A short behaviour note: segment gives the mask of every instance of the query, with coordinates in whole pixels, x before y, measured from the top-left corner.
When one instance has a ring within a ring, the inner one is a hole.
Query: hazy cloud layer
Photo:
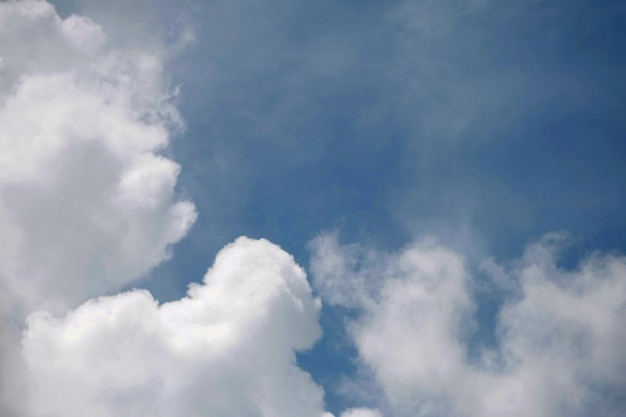
[[[456,416],[579,416],[599,413],[603,415],[618,415],[624,404],[618,393],[626,388],[626,355],[621,347],[626,341],[626,258],[599,254],[588,257],[573,270],[564,270],[557,265],[559,235],[550,235],[529,247],[521,258],[506,268],[490,263],[491,274],[499,274],[493,281],[505,283],[506,300],[498,313],[496,326],[497,346],[472,345],[472,336],[477,330],[477,299],[473,295],[479,283],[467,271],[462,256],[432,242],[417,242],[398,253],[382,254],[357,246],[340,247],[335,234],[318,238],[313,245],[314,284],[326,299],[353,309],[356,303],[347,294],[360,295],[360,316],[351,323],[349,328],[363,365],[374,374],[376,383],[383,389],[393,415]],[[364,276],[377,281],[380,289],[366,290],[358,277]],[[355,252],[375,261],[355,263]]]

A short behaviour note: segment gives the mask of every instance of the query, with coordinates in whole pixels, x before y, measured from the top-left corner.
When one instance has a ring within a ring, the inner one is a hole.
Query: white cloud
[[[197,216],[192,203],[178,199],[175,188],[180,167],[164,155],[172,132],[182,127],[163,70],[163,50],[112,48],[103,28],[82,15],[61,19],[47,1],[26,0],[0,3],[0,273],[0,415],[33,417],[112,416],[325,416],[322,390],[296,363],[295,352],[310,348],[320,336],[318,321],[320,302],[312,296],[304,273],[287,253],[266,241],[241,238],[221,251],[203,283],[192,287],[184,299],[160,305],[148,292],[139,290],[87,300],[132,284],[170,256],[170,246],[183,238]],[[340,246],[334,234],[315,239],[312,268],[319,291],[330,303],[362,311],[350,330],[361,357],[386,394],[389,403],[380,406],[399,415],[544,416],[575,415],[589,405],[610,413],[612,405],[605,392],[626,387],[626,356],[621,348],[626,342],[626,259],[597,255],[585,260],[575,272],[558,268],[553,248],[545,241],[533,246],[513,268],[490,267],[500,280],[515,279],[516,285],[501,285],[516,296],[502,307],[498,323],[499,346],[469,360],[467,339],[472,329],[476,304],[469,287],[474,284],[459,255],[431,242],[420,242],[397,254],[383,254],[354,245]],[[346,411],[341,417],[381,417],[379,410],[357,408]],[[28,316],[21,341],[22,317]]]
[[[312,297],[305,273],[286,252],[266,241],[241,238],[220,252],[201,285],[192,286],[186,298],[160,305],[147,292],[138,290],[90,301],[60,318],[43,313],[30,315],[23,342],[23,351],[28,370],[29,386],[33,396],[30,401],[34,416],[180,416],[323,416],[323,393],[307,373],[297,368],[294,351],[310,348],[320,335],[318,320],[321,302]]]
[[[621,347],[626,343],[626,258],[595,254],[586,259],[572,272],[557,267],[555,236],[548,236],[537,244],[530,246],[523,257],[507,270],[507,275],[518,281],[519,290],[499,311],[497,332],[499,343],[496,349],[483,349],[477,358],[470,358],[468,341],[474,328],[476,302],[470,289],[475,283],[464,266],[462,257],[440,246],[429,243],[418,243],[393,256],[370,253],[370,257],[384,259],[387,267],[377,267],[376,271],[386,271],[376,278],[384,283],[382,290],[364,301],[362,315],[351,324],[351,332],[362,362],[370,369],[385,392],[391,409],[398,415],[489,416],[543,416],[547,417],[587,415],[591,406],[607,415],[617,414],[622,406],[613,394],[626,388],[626,355]],[[313,257],[313,272],[323,267],[323,251]],[[344,255],[335,241],[338,252],[331,254],[334,263]],[[349,259],[356,250],[351,246],[345,255]],[[332,286],[324,283],[321,296]],[[327,274],[322,282],[334,279]]]
[[[44,1],[24,0],[22,1],[10,1],[0,3],[0,54],[2,61],[0,84],[0,97],[5,97],[12,92],[13,84],[22,76],[40,73],[66,70],[87,65],[90,59],[101,53],[105,42],[105,36],[102,28],[85,17],[73,16],[63,20],[57,15],[52,5]]]
[[[0,205],[0,384],[0,415],[13,417],[236,416],[333,417],[324,411],[323,390],[297,365],[295,352],[309,349],[321,335],[318,319],[321,303],[313,297],[304,272],[285,251],[266,241],[241,238],[221,251],[201,285],[192,285],[186,298],[160,305],[147,291],[134,290],[112,296],[115,291],[134,282],[169,257],[171,245],[182,238],[197,217],[193,204],[176,197],[175,186],[180,167],[164,155],[172,131],[183,127],[166,84],[162,61],[168,51],[112,48],[102,28],[82,15],[61,19],[46,1],[25,0],[0,4]]]
[[[158,51],[107,48],[104,30],[86,17],[72,15],[63,21],[46,1],[25,0],[0,4],[0,55],[2,59],[0,94],[0,222],[3,233],[0,239],[0,272],[4,288],[25,312],[35,307],[62,309],[132,282],[169,257],[169,246],[182,238],[196,218],[195,209],[190,202],[177,200],[174,192],[179,166],[159,153],[168,145],[170,131],[182,125],[171,101]]]
[[[196,217],[194,205],[178,199],[174,192],[179,166],[160,154],[168,145],[170,132],[183,126],[172,104],[160,58],[161,51],[141,49],[116,49],[109,46],[103,28],[86,17],[73,15],[62,20],[47,1],[22,0],[0,2],[0,161],[0,322],[0,416],[27,416],[25,398],[28,391],[20,348],[20,334],[24,317],[34,308],[48,308],[60,313],[94,296],[113,291],[138,279],[169,256],[169,247],[184,236]]]
[[[341,414],[341,417],[381,417],[381,413],[377,410],[370,409],[364,408],[353,408],[348,410]]]
[[[385,273],[386,262],[380,255],[358,245],[350,245],[340,246],[338,240],[338,233],[334,232],[318,236],[310,242],[309,248],[314,255],[310,266],[315,287],[324,295],[325,302],[334,305],[340,305],[346,307],[355,308],[366,302],[369,302],[381,283],[379,277]]]

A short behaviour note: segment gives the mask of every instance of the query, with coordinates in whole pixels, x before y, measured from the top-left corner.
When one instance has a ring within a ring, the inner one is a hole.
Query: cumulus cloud
[[[52,5],[44,1],[34,1],[10,1],[0,3],[0,49],[2,78],[0,76],[0,93],[4,98],[11,93],[15,82],[24,75],[65,70],[78,66],[83,66],[89,63],[89,59],[95,57],[103,50],[106,38],[102,28],[85,17],[73,15],[64,20],[60,19]]]
[[[44,305],[59,309],[79,303],[89,297],[119,288],[137,279],[169,256],[169,246],[182,238],[196,218],[193,205],[176,197],[174,191],[179,165],[160,154],[168,144],[171,131],[183,126],[173,106],[160,59],[152,51],[107,48],[104,30],[86,17],[73,15],[63,20],[46,1],[25,0],[0,3],[0,55],[2,59],[0,94],[0,222],[2,228],[0,266],[4,290],[28,309]]]
[[[29,390],[20,344],[23,319],[36,307],[60,313],[83,302],[90,297],[114,291],[137,280],[170,256],[170,246],[184,236],[197,217],[193,204],[178,198],[174,190],[180,166],[163,155],[173,131],[184,127],[172,103],[172,92],[168,87],[159,51],[143,49],[119,49],[108,45],[105,30],[87,17],[74,15],[61,19],[49,2],[37,0],[0,2],[0,166],[0,327],[0,415],[21,416],[27,415],[26,394]]]
[[[113,47],[107,43],[106,31],[90,19],[74,15],[62,20],[48,2],[36,0],[0,3],[0,228],[0,415],[10,417],[135,416],[272,416],[333,417],[324,411],[323,390],[297,364],[295,352],[309,349],[322,334],[318,322],[321,304],[312,294],[304,272],[285,251],[267,241],[241,238],[221,251],[201,284],[192,285],[186,297],[162,305],[143,289],[114,293],[134,283],[170,256],[170,247],[184,236],[197,217],[193,203],[180,199],[174,190],[180,167],[165,155],[171,134],[184,127],[172,101],[163,66],[164,51]]]
[[[162,305],[145,290],[114,293],[131,286],[170,256],[171,246],[184,237],[196,218],[195,207],[175,193],[180,166],[166,155],[171,135],[185,127],[172,102],[176,91],[169,88],[163,66],[164,50],[128,48],[129,42],[109,43],[106,30],[87,17],[72,15],[63,20],[46,0],[22,0],[0,3],[0,265],[0,415],[13,417],[132,416],[332,416],[324,411],[323,390],[297,364],[295,353],[311,348],[319,337],[320,300],[313,296],[304,272],[285,251],[267,241],[241,238],[221,251],[201,284],[191,286],[186,297]],[[626,342],[626,258],[597,254],[585,259],[576,270],[560,269],[553,237],[531,246],[522,258],[510,265],[486,264],[509,297],[497,314],[497,346],[469,354],[478,303],[472,292],[475,282],[461,255],[430,241],[417,242],[398,253],[385,254],[357,245],[340,245],[336,233],[312,241],[312,269],[316,287],[327,302],[353,310],[349,329],[362,363],[387,398],[379,408],[397,415],[492,416],[577,416],[592,407],[609,415],[617,409],[613,398],[626,387],[626,356],[621,348]],[[341,417],[381,417],[382,411],[355,407],[342,413]]]
[[[287,253],[267,241],[241,238],[220,252],[201,285],[193,285],[184,299],[160,305],[145,291],[138,290],[92,300],[61,317],[55,317],[45,313],[36,313],[30,316],[23,341],[23,352],[26,364],[34,416],[207,416],[323,416],[323,392],[306,373],[297,367],[294,351],[310,348],[320,335],[318,316],[321,305],[312,295],[304,272]]]
[[[516,290],[500,310],[497,319],[497,348],[482,348],[478,355],[470,354],[470,341],[476,318],[477,299],[472,295],[476,283],[464,264],[462,256],[432,242],[417,242],[399,253],[383,255],[373,252],[368,256],[380,258],[385,267],[377,266],[382,288],[363,303],[361,315],[351,323],[350,331],[363,365],[372,371],[386,395],[390,407],[397,415],[486,416],[587,416],[591,408],[608,415],[618,415],[621,405],[618,393],[626,387],[626,355],[621,348],[626,341],[626,258],[607,255],[595,254],[582,261],[575,270],[564,270],[558,266],[558,238],[548,236],[531,246],[519,260],[506,267],[508,276],[517,282]],[[333,263],[345,256],[349,260],[355,249],[349,246],[344,253],[332,236],[320,239],[340,250],[331,255]],[[329,280],[342,278],[325,274],[313,279],[325,297]],[[313,271],[325,270],[324,250],[313,252]]]

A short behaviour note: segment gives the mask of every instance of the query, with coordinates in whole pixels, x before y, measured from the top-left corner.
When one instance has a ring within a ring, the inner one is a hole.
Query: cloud
[[[322,333],[318,323],[321,304],[312,294],[304,272],[285,251],[267,241],[240,238],[220,252],[201,284],[191,285],[186,298],[161,304],[147,291],[135,289],[121,293],[170,256],[171,245],[183,238],[197,217],[193,203],[179,198],[175,189],[180,166],[166,156],[170,137],[185,127],[172,102],[176,92],[168,87],[163,61],[167,51],[118,47],[108,42],[105,29],[87,18],[74,15],[62,20],[46,1],[25,0],[0,4],[0,54],[2,58],[0,100],[0,250],[0,415],[14,417],[133,416],[273,416],[332,417],[324,411],[323,390],[297,364],[295,352],[310,349]]]
[[[23,341],[23,353],[27,366],[33,416],[138,416],[147,415],[174,416],[321,416],[323,412],[323,392],[306,373],[297,367],[294,351],[309,349],[321,334],[318,321],[321,302],[313,297],[304,272],[287,253],[267,241],[240,238],[221,251],[201,284],[192,286],[184,299],[159,305],[147,291],[138,290],[92,300],[61,317],[54,317],[45,313],[35,313],[29,317]]]
[[[112,32],[83,16],[60,17],[47,1],[25,0],[0,3],[0,318],[0,415],[13,417],[185,415],[288,416],[325,416],[322,389],[297,365],[295,353],[311,348],[320,336],[320,301],[313,297],[304,272],[285,251],[267,241],[241,238],[221,251],[202,284],[193,285],[185,298],[162,304],[144,289],[115,293],[130,287],[171,256],[171,246],[182,239],[196,219],[196,208],[175,191],[180,166],[168,157],[171,137],[185,128],[174,104],[177,89],[169,87],[164,63],[193,38],[182,29],[168,51],[162,38],[145,42],[150,19],[138,24],[135,12],[126,14],[123,29]],[[325,235],[312,242],[314,283],[325,301],[351,310],[350,331],[366,376],[373,375],[375,387],[352,390],[386,394],[379,408],[394,415],[502,416],[576,416],[590,409],[606,414],[617,413],[626,382],[625,331],[626,259],[598,254],[585,259],[575,271],[560,268],[552,238],[531,246],[523,257],[510,265],[485,264],[508,297],[498,311],[495,347],[473,346],[481,300],[474,296],[476,281],[458,253],[431,241],[420,241],[397,253],[383,253],[358,245],[340,246],[337,235]],[[397,46],[372,41],[369,17],[346,26],[342,18],[355,15],[346,9],[318,41],[285,36],[283,21],[310,20],[304,8],[251,8],[241,17],[238,3],[213,8],[208,33],[238,32],[237,36],[212,36],[208,55],[218,64],[207,76],[220,80],[207,96],[202,112],[230,122],[234,128],[210,127],[230,141],[241,132],[264,148],[269,142],[272,166],[310,166],[326,150],[328,121],[314,110],[339,94],[347,98],[329,115],[359,122],[355,133],[400,130],[456,140],[475,123],[479,101],[494,109],[522,85],[516,71],[495,78],[481,74],[477,82],[465,83],[467,77],[474,77],[488,61],[460,77],[454,72],[464,57],[427,39],[445,38],[459,17],[451,1],[441,8],[429,3],[404,2],[413,22],[401,21],[400,33],[415,33]],[[242,188],[264,189],[237,170],[260,175],[257,148],[240,142],[219,162],[230,181],[220,185],[238,201]],[[358,90],[383,96],[382,105],[363,104],[361,117],[345,117]],[[107,21],[118,21],[116,9],[89,1],[84,8],[98,10]],[[356,408],[343,412],[342,417],[381,417],[381,410]],[[399,14],[383,13],[382,32],[394,34]],[[435,96],[444,98],[421,115],[414,127],[415,111]],[[487,86],[514,85],[482,99],[482,79]],[[291,139],[326,137],[304,149]],[[429,194],[436,189],[427,174],[418,192]],[[256,13],[271,10],[279,25],[270,25]],[[365,47],[381,54],[375,61],[358,52]],[[417,82],[443,72],[436,62],[443,63],[444,76],[426,84]],[[323,127],[301,136],[306,121]],[[241,156],[241,149],[252,150],[249,165]],[[480,2],[468,2],[461,9],[477,10]],[[285,54],[286,38],[294,39],[291,53]],[[268,99],[281,89],[291,97]],[[279,181],[274,184],[283,194],[290,189]],[[364,63],[365,77],[352,74]],[[370,118],[385,126],[371,130]],[[235,212],[220,198],[221,210]],[[476,52],[459,42],[459,50]],[[244,60],[229,57],[234,49]],[[458,110],[450,123],[449,109]]]
[[[170,256],[170,246],[184,236],[197,217],[194,205],[176,196],[175,186],[180,167],[164,155],[171,135],[185,127],[172,102],[174,92],[168,87],[160,51],[142,48],[124,49],[111,47],[103,28],[86,17],[74,15],[62,19],[47,1],[21,0],[0,3],[0,189],[0,362],[0,414],[8,416],[28,416],[25,394],[29,391],[20,344],[23,319],[34,309],[48,309],[54,313],[61,313],[95,296],[113,292],[136,281]]]
[[[382,289],[364,301],[360,316],[348,326],[363,365],[374,373],[376,382],[385,392],[389,406],[396,415],[489,416],[572,416],[587,415],[591,408],[606,415],[617,415],[622,404],[618,394],[625,386],[626,356],[621,348],[626,340],[626,258],[609,255],[596,254],[584,259],[575,270],[564,270],[558,266],[559,235],[550,235],[528,248],[523,256],[506,268],[508,276],[517,281],[518,288],[505,302],[497,316],[497,346],[493,348],[480,346],[477,354],[471,354],[471,339],[476,327],[478,299],[472,294],[477,282],[469,273],[460,255],[432,242],[418,242],[395,254],[383,255],[372,252],[369,256],[384,259],[384,267],[377,267]],[[340,249],[332,255],[335,263],[342,257],[350,258],[355,249],[349,246],[345,252],[328,236],[322,239]],[[316,251],[313,258],[313,272],[324,266],[324,252]],[[330,275],[322,276],[321,295],[326,298]],[[360,281],[352,279],[351,283],[360,286]]]
[[[4,318],[8,315],[6,310],[9,305],[9,300],[0,291],[0,415],[10,417],[27,416],[23,400],[23,396],[26,391],[25,381],[23,372],[20,348],[20,328]]]
[[[376,410],[369,409],[363,408],[354,408],[348,410],[341,414],[341,417],[381,417],[380,411]]]
[[[25,0],[0,4],[0,53],[2,57],[0,103],[0,222],[2,228],[0,268],[4,290],[19,298],[24,310],[45,306],[59,309],[79,303],[90,297],[120,288],[137,279],[169,257],[169,246],[182,238],[196,218],[194,206],[177,198],[174,191],[179,165],[162,155],[169,142],[170,132],[182,128],[182,122],[172,104],[160,58],[149,50],[107,49],[103,28],[85,17],[72,15],[63,21],[48,2]]]
[[[385,273],[386,262],[380,255],[359,245],[347,245],[341,246],[338,241],[339,236],[337,232],[332,232],[315,237],[308,245],[313,255],[310,267],[315,287],[323,295],[326,303],[351,308],[358,308],[362,304],[371,300],[381,283],[380,277]]]

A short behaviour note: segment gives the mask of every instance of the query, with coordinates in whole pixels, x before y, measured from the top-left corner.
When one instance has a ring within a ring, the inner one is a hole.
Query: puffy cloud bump
[[[160,305],[145,291],[138,290],[92,300],[59,318],[43,313],[30,315],[23,342],[23,353],[26,364],[34,416],[164,416],[286,416],[318,417],[323,415],[323,393],[307,373],[297,367],[294,351],[310,348],[320,335],[318,320],[321,302],[313,297],[304,272],[287,253],[267,241],[240,238],[220,252],[201,285],[193,285],[184,299]]]
[[[178,200],[173,192],[180,166],[160,154],[168,144],[170,132],[182,126],[171,99],[157,52],[108,48],[103,28],[86,18],[74,15],[62,20],[46,1],[24,0],[0,3],[0,127],[0,241],[0,274],[4,292],[8,292],[23,311],[42,306],[59,310],[133,282],[169,256],[169,246],[182,238],[197,217],[191,202]]]

